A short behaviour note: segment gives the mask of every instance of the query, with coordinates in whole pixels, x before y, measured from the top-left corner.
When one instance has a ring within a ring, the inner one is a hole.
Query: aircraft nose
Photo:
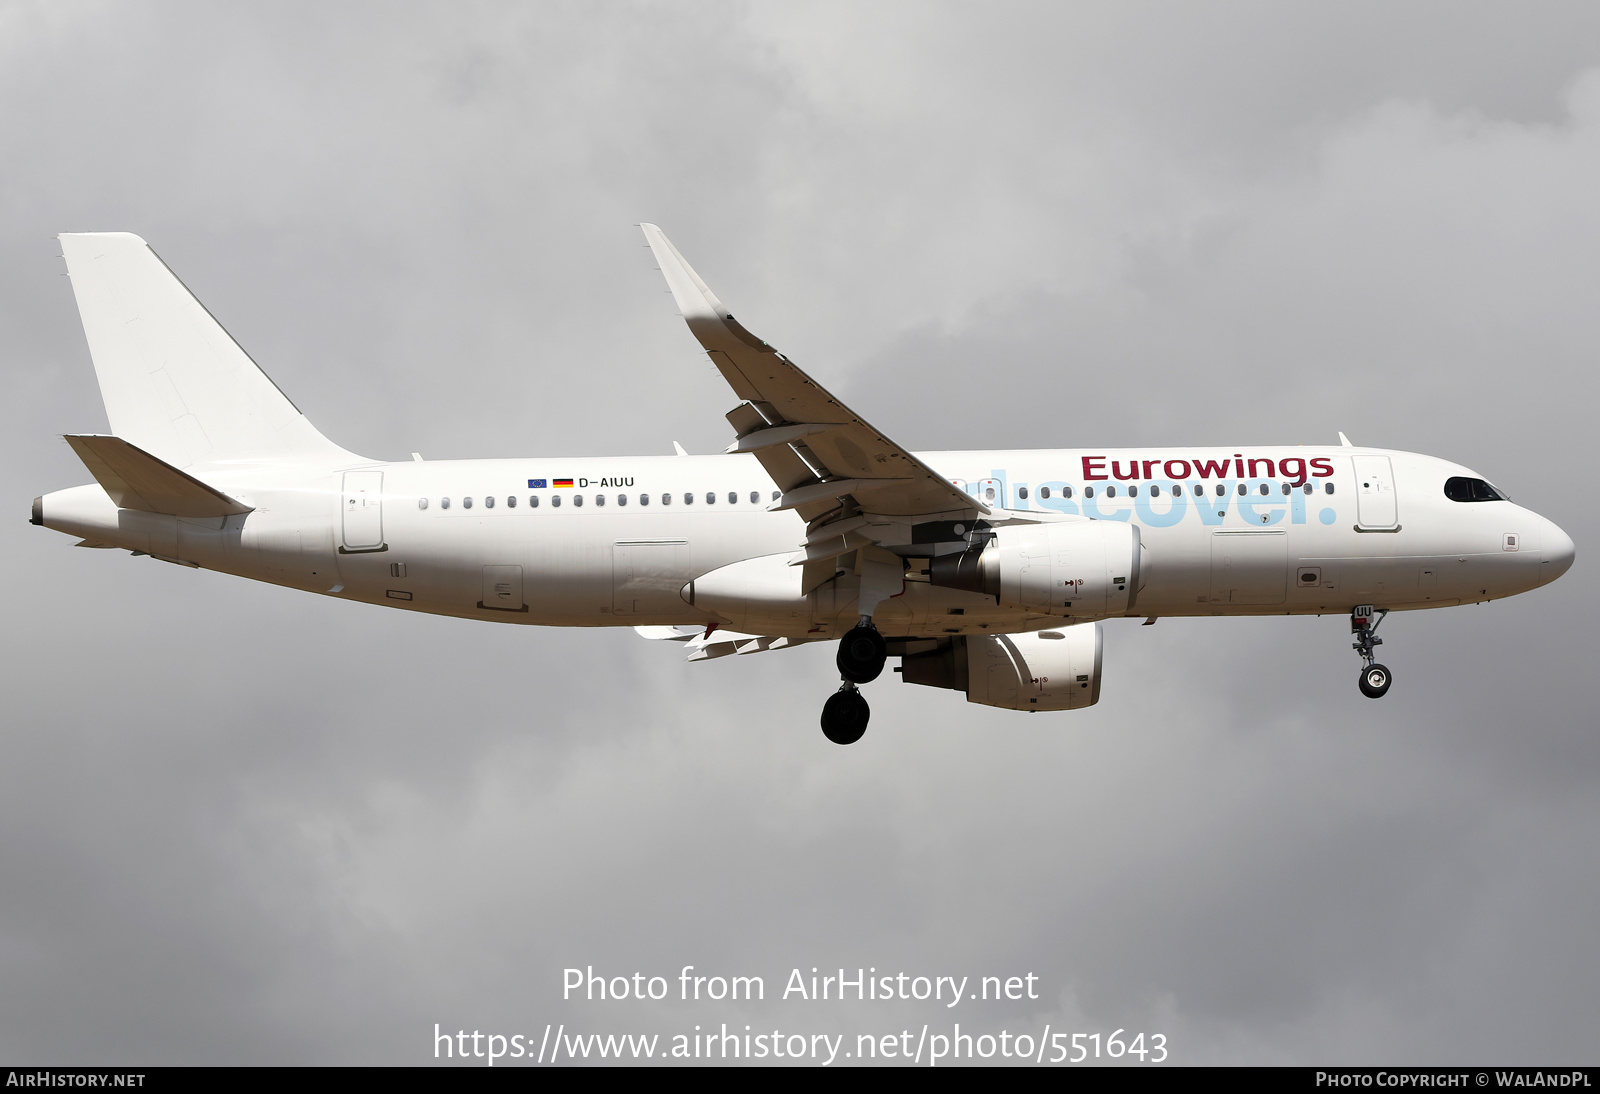
[[[1540,584],[1548,584],[1564,574],[1571,566],[1575,557],[1575,545],[1571,537],[1551,521],[1545,518],[1545,527],[1543,531],[1543,542],[1541,576]]]

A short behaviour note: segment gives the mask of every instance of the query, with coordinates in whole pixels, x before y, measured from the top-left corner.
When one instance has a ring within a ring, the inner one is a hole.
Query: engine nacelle
[[[1103,641],[1100,623],[1088,623],[1035,633],[957,637],[940,649],[903,657],[901,678],[910,683],[965,691],[969,702],[1016,710],[1070,710],[1094,705],[1099,699]]]
[[[1140,583],[1141,547],[1138,526],[1118,521],[1090,520],[995,529],[989,542],[977,549],[933,558],[930,574],[931,584],[995,596],[999,604],[1037,612],[1094,619],[1124,614],[1133,608]]]

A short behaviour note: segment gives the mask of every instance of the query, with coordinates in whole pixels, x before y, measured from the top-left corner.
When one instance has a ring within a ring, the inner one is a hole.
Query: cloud
[[[1559,585],[1504,603],[1393,617],[1383,626],[1396,689],[1379,705],[1358,697],[1343,619],[1177,620],[1108,629],[1104,700],[1076,715],[1021,718],[930,689],[874,684],[868,737],[839,751],[815,731],[832,652],[809,648],[693,665],[628,633],[496,628],[344,604],[69,544],[19,521],[24,501],[85,477],[55,433],[102,428],[96,389],[49,236],[66,229],[141,231],[326,433],[370,455],[444,457],[720,449],[733,398],[683,330],[632,225],[656,220],[738,314],[891,434],[923,449],[1355,440],[1429,452],[1472,465],[1587,543],[1595,530],[1584,496],[1600,75],[1588,7],[1479,14],[1426,5],[1305,12],[1237,4],[1203,14],[1126,5],[964,7],[484,4],[468,7],[9,7],[0,135],[17,166],[2,181],[5,497],[7,731],[0,739],[0,1045],[11,1057],[66,1062],[410,1062],[430,1058],[432,1024],[537,1035],[547,1021],[603,1032],[713,1024],[877,1033],[959,1017],[964,1028],[1164,1031],[1176,1062],[1459,1062],[1495,1050],[1528,1059],[1580,1059],[1593,1040],[1595,703],[1585,686],[1595,586],[1581,563]],[[959,1006],[773,1000],[793,967],[1040,977],[1041,998]],[[683,967],[766,977],[768,1001],[736,1005],[562,1002],[562,969],[674,975]]]

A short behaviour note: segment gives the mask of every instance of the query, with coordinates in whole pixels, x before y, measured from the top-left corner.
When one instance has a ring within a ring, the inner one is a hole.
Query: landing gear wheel
[[[821,727],[827,739],[836,744],[843,745],[853,744],[863,736],[870,716],[870,710],[866,700],[852,687],[838,691],[826,701],[821,717]]]
[[[1386,694],[1392,681],[1392,675],[1386,666],[1374,663],[1368,666],[1361,671],[1358,682],[1362,694],[1369,698],[1380,698]]]
[[[841,640],[836,659],[838,670],[844,679],[855,684],[869,683],[880,675],[886,663],[887,651],[885,640],[874,627],[858,625],[845,634]]]

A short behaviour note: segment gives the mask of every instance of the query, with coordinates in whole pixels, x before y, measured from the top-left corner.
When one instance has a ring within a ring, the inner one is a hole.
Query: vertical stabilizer
[[[238,466],[287,460],[348,462],[357,459],[322,436],[139,236],[126,233],[61,234],[61,242],[112,431],[122,439],[176,467],[223,463]]]

